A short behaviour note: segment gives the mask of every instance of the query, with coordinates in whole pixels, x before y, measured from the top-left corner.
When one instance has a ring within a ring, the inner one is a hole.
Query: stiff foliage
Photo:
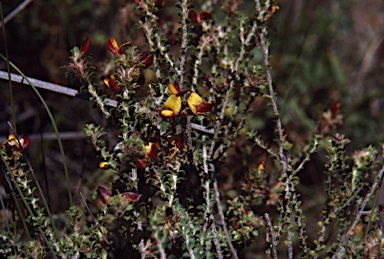
[[[338,103],[325,112],[309,144],[299,151],[287,140],[281,120],[273,85],[269,60],[268,26],[278,8],[274,2],[255,0],[250,11],[244,11],[239,0],[225,1],[219,8],[219,1],[206,1],[201,5],[184,0],[177,3],[178,26],[161,19],[163,0],[135,0],[135,15],[142,15],[138,23],[145,36],[147,52],[129,42],[119,46],[113,37],[107,44],[115,62],[103,82],[110,88],[106,92],[98,82],[96,70],[89,65],[90,38],[81,48],[73,48],[67,74],[80,81],[91,98],[114,129],[109,131],[102,125],[89,124],[85,126],[85,135],[101,157],[100,167],[104,169],[110,180],[106,186],[99,186],[95,191],[102,204],[96,214],[89,209],[86,200],[82,197],[84,206],[72,206],[67,212],[67,223],[64,228],[58,230],[47,206],[39,207],[35,184],[29,179],[34,170],[23,161],[23,143],[13,137],[0,147],[3,167],[10,192],[18,210],[17,220],[22,221],[24,228],[11,231],[6,218],[7,230],[2,231],[1,252],[11,258],[35,257],[76,258],[225,258],[245,258],[246,254],[268,254],[273,258],[372,258],[381,252],[384,240],[380,228],[376,227],[363,237],[361,229],[368,229],[379,213],[372,199],[380,185],[384,170],[378,157],[380,152],[371,146],[347,156],[345,148],[349,140],[338,133],[332,134],[342,122]],[[299,173],[319,149],[329,153],[324,161],[325,194],[322,217],[318,224],[317,238],[309,241],[305,223],[307,220],[297,187],[300,183]],[[220,188],[218,177],[235,141],[244,136],[258,149],[262,151],[269,162],[257,161],[257,166],[239,174],[243,180],[233,196],[229,195]],[[270,103],[275,123],[270,130],[275,132],[275,142],[268,143],[257,133],[243,127],[256,100]],[[170,32],[167,26],[173,25],[177,30]],[[111,134],[119,139],[113,144]]]

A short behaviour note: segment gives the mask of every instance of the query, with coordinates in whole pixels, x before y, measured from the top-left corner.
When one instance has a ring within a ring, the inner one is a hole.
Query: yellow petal
[[[146,150],[147,156],[150,152],[153,144],[152,142],[149,142],[148,145],[146,145],[144,146]]]
[[[178,150],[176,146],[175,149],[175,150],[169,159],[170,160],[172,160],[175,156]]]
[[[99,162],[99,167],[103,169],[109,169],[110,168],[109,163],[104,161],[105,162]]]
[[[119,52],[123,53],[132,43],[130,42],[126,42],[128,43],[125,43],[118,48]]]
[[[197,93],[193,92],[192,92],[189,97],[188,96],[187,102],[190,108],[195,115],[197,114],[197,110],[195,105],[196,103],[200,103],[204,101],[202,99]]]
[[[171,95],[164,104],[165,107],[173,111],[175,115],[178,115],[181,109],[181,96]]]
[[[171,118],[173,118],[175,115],[173,111],[171,110],[162,110],[160,113],[161,115],[168,119]]]
[[[168,87],[169,91],[173,94],[175,95],[179,93],[179,90],[174,86],[176,85],[174,85],[170,83],[169,82]]]

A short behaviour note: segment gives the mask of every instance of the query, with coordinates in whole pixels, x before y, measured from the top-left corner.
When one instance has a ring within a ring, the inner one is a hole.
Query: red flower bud
[[[28,147],[30,143],[30,141],[29,137],[25,136],[23,136],[20,140],[20,142],[23,148],[24,149]]]
[[[212,16],[210,12],[207,12],[203,11],[200,15],[200,19],[203,20],[207,20],[211,19],[211,15]]]
[[[340,102],[336,102],[338,103],[333,104],[331,108],[332,115],[334,116],[338,114],[339,110],[341,105]]]
[[[153,55],[149,53],[149,51],[145,52],[140,55],[140,59],[143,63],[144,65],[144,69],[146,69],[150,66],[152,65],[153,61]]]
[[[121,196],[125,198],[128,201],[137,202],[142,196],[142,194],[135,193],[131,192],[124,192],[126,193],[121,193]]]
[[[204,103],[199,102],[201,103],[196,103],[195,105],[197,112],[207,112],[211,111],[213,107],[213,103],[210,102]]]
[[[109,202],[111,197],[112,197],[112,192],[108,189],[102,186],[98,186],[97,189],[97,194],[101,201],[105,204]]]
[[[191,13],[190,11],[189,18],[190,20],[195,23],[200,23],[200,18],[197,12],[193,11]]]
[[[110,76],[112,77],[109,79],[104,79],[104,83],[108,86],[108,88],[112,87],[113,88],[116,90],[121,91],[121,88],[115,80],[114,76]]]
[[[81,53],[84,54],[87,52],[91,43],[90,39],[88,36],[84,45],[81,49]]]

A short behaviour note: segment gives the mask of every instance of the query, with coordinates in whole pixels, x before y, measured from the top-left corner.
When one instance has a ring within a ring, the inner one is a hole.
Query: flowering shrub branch
[[[378,150],[372,146],[356,152],[349,159],[345,147],[350,140],[336,132],[342,124],[339,102],[324,113],[312,138],[305,147],[290,143],[283,126],[273,82],[269,58],[268,26],[278,8],[276,2],[255,0],[253,14],[245,18],[241,1],[208,1],[202,6],[187,0],[182,0],[176,4],[180,17],[174,31],[166,29],[162,20],[165,1],[155,0],[134,0],[135,11],[141,15],[139,24],[150,51],[144,51],[132,41],[119,45],[113,37],[104,45],[113,55],[114,67],[102,81],[105,85],[95,84],[96,70],[90,67],[88,52],[92,45],[89,37],[82,48],[73,48],[67,75],[79,79],[108,121],[116,126],[114,132],[93,123],[85,125],[85,135],[98,153],[101,160],[99,164],[108,177],[90,194],[81,196],[84,208],[72,206],[66,213],[70,222],[63,238],[58,238],[53,220],[49,221],[39,206],[22,160],[20,150],[27,141],[14,142],[11,138],[1,146],[2,159],[9,180],[17,189],[29,214],[24,223],[27,232],[26,222],[36,225],[45,243],[38,246],[42,255],[48,255],[43,247],[48,246],[53,257],[72,258],[119,258],[122,254],[137,258],[242,258],[254,248],[265,251],[273,258],[319,258],[366,257],[382,249],[384,240],[379,228],[362,241],[362,237],[353,233],[359,224],[372,222],[365,217],[370,213],[372,219],[379,211],[371,201],[381,183],[384,167],[378,167]],[[318,151],[326,152],[324,205],[317,235],[308,235],[307,218],[298,189],[301,180],[299,176]],[[241,178],[239,185],[228,187],[221,181],[224,174],[223,168],[237,141],[246,137],[264,156],[266,160],[254,160],[255,165],[234,174]],[[262,134],[247,130],[247,121],[257,101],[270,103],[273,112],[275,142],[263,140]],[[2,239],[8,242],[2,246],[10,251],[20,251],[25,254],[31,250],[32,238],[24,245],[10,242],[6,234],[1,234]],[[96,199],[100,202],[96,213],[87,206]],[[112,88],[106,92],[117,104],[112,106],[106,100],[105,87]],[[88,212],[93,220],[86,225],[80,220]],[[153,70],[154,78],[144,78],[149,70]],[[259,50],[263,61],[257,61],[255,54]],[[223,21],[217,21],[222,16],[227,18]],[[221,3],[224,8],[216,8]]]

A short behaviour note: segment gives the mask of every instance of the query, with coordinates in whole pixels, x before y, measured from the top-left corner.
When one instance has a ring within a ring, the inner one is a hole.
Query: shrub
[[[102,159],[100,165],[110,180],[106,186],[99,185],[95,193],[103,204],[94,215],[83,196],[83,206],[71,206],[67,212],[68,224],[61,235],[45,201],[42,208],[38,201],[38,196],[45,198],[37,181],[32,181],[33,171],[28,162],[22,159],[25,140],[12,137],[1,146],[1,157],[7,176],[7,182],[24,228],[12,234],[6,219],[7,230],[2,231],[2,253],[10,257],[119,258],[126,256],[134,258],[221,258],[225,257],[244,258],[250,253],[261,255],[265,252],[272,258],[319,258],[372,258],[382,251],[383,241],[381,230],[378,226],[368,233],[371,222],[378,216],[378,209],[372,199],[381,182],[384,170],[377,149],[371,145],[347,157],[345,147],[350,141],[344,136],[335,132],[342,123],[339,102],[324,113],[310,142],[303,148],[291,148],[295,145],[288,142],[281,119],[273,84],[269,59],[268,27],[278,7],[274,2],[255,0],[251,11],[245,11],[238,1],[226,1],[221,9],[212,2],[200,5],[184,0],[177,2],[179,25],[161,19],[164,1],[134,0],[137,7],[133,15],[141,15],[139,26],[144,34],[148,51],[129,42],[119,45],[113,37],[106,45],[113,55],[114,65],[104,80],[108,90],[98,83],[98,71],[90,66],[88,52],[91,42],[88,37],[83,47],[73,47],[67,74],[78,79],[114,130],[109,132],[101,125],[93,123],[85,125],[85,135]],[[324,206],[316,237],[309,242],[305,223],[307,219],[297,188],[300,182],[299,173],[319,149],[328,151],[324,165]],[[247,137],[246,148],[260,149],[266,159],[256,160],[244,171],[236,172],[242,183],[224,192],[224,182],[219,186],[219,178],[238,140]],[[261,135],[244,127],[255,101],[270,103],[275,124],[268,130],[274,132],[275,142],[263,140]],[[110,134],[118,135],[118,141],[111,144]],[[90,221],[84,220],[87,215],[91,217]]]

